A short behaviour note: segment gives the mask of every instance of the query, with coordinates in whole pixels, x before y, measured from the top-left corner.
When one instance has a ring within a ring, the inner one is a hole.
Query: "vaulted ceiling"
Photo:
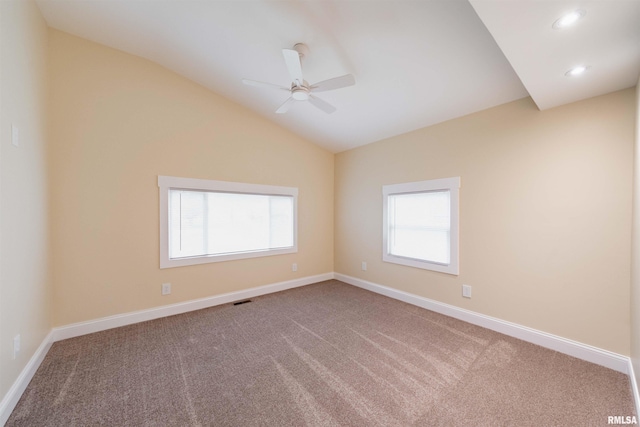
[[[640,0],[439,0],[336,0],[314,1],[288,0],[37,0],[44,17],[51,27],[154,61],[246,107],[335,153],[528,96],[542,109],[549,108],[636,85],[640,71]],[[345,74],[354,74],[356,85],[316,95],[338,109],[329,115],[305,101],[296,102],[285,115],[274,112],[289,96],[288,92],[242,84],[243,78],[290,87],[291,80],[281,51],[301,42],[311,50],[302,60],[304,79],[312,83]],[[552,29],[553,22],[565,13],[580,9],[582,17],[573,27]],[[583,75],[574,77],[564,75],[570,68],[580,65],[589,67]]]

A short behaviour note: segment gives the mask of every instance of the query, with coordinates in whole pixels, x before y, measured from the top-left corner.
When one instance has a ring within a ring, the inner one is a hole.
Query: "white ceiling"
[[[555,1],[528,0],[508,1],[483,0],[469,0],[500,47],[539,108],[543,110],[587,98],[634,86],[637,84],[640,71],[640,0],[587,0]],[[563,29],[552,29],[553,22],[564,14],[579,9],[587,13],[573,26]],[[564,76],[568,70],[579,65],[591,66],[586,73],[578,78]]]
[[[542,109],[636,85],[640,69],[640,0],[573,1],[569,0],[468,0],[328,0],[320,1],[278,0],[36,0],[46,20],[51,27],[149,59],[251,109],[286,128],[334,152],[338,152],[515,100],[530,95]],[[244,78],[289,86],[290,81],[281,51],[299,42],[309,45],[310,54],[303,59],[303,74],[310,83],[349,73],[355,75],[357,85],[317,95],[338,108],[331,116],[304,102],[297,103],[286,115],[273,112],[289,97],[287,92],[243,85],[240,79]],[[577,7],[587,10],[587,15],[573,29],[551,30],[551,24],[564,12]],[[571,79],[563,75],[569,67],[583,61],[592,66],[583,77]]]

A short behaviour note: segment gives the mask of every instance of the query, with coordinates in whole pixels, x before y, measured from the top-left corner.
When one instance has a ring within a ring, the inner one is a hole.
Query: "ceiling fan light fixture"
[[[552,28],[557,29],[561,29],[566,28],[574,24],[586,14],[586,10],[578,9],[564,15],[558,19],[553,23]]]
[[[309,99],[309,92],[303,89],[297,89],[293,90],[291,95],[293,99],[297,100],[298,101],[305,101]]]

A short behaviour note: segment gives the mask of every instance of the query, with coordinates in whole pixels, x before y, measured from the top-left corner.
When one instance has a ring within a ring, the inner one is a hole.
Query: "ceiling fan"
[[[243,83],[252,86],[265,87],[289,91],[291,96],[275,111],[280,114],[287,112],[296,101],[307,101],[324,112],[330,114],[337,110],[335,107],[323,100],[315,96],[314,93],[332,90],[350,86],[355,84],[355,79],[353,75],[349,74],[329,79],[310,85],[307,81],[303,79],[301,63],[302,58],[309,53],[308,47],[302,43],[298,43],[291,49],[283,49],[283,54],[287,68],[292,79],[291,87],[287,87],[274,84],[246,79],[242,79]]]

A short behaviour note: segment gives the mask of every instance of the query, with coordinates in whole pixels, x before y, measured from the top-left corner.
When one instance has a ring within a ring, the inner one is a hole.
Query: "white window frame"
[[[160,269],[200,264],[235,260],[294,253],[298,253],[297,232],[297,205],[298,189],[293,187],[275,186],[188,178],[165,176],[158,176],[160,207]],[[279,195],[293,197],[294,216],[293,247],[243,252],[219,255],[208,255],[193,257],[173,259],[169,257],[169,193],[170,189],[175,189],[261,195]]]
[[[459,275],[459,199],[460,177],[446,178],[382,186],[383,202],[383,261],[408,266],[455,275]],[[451,218],[450,241],[450,260],[449,264],[443,264],[412,258],[403,257],[391,254],[389,251],[389,243],[388,239],[389,227],[388,199],[390,195],[430,192],[431,191],[450,191],[450,212]]]

